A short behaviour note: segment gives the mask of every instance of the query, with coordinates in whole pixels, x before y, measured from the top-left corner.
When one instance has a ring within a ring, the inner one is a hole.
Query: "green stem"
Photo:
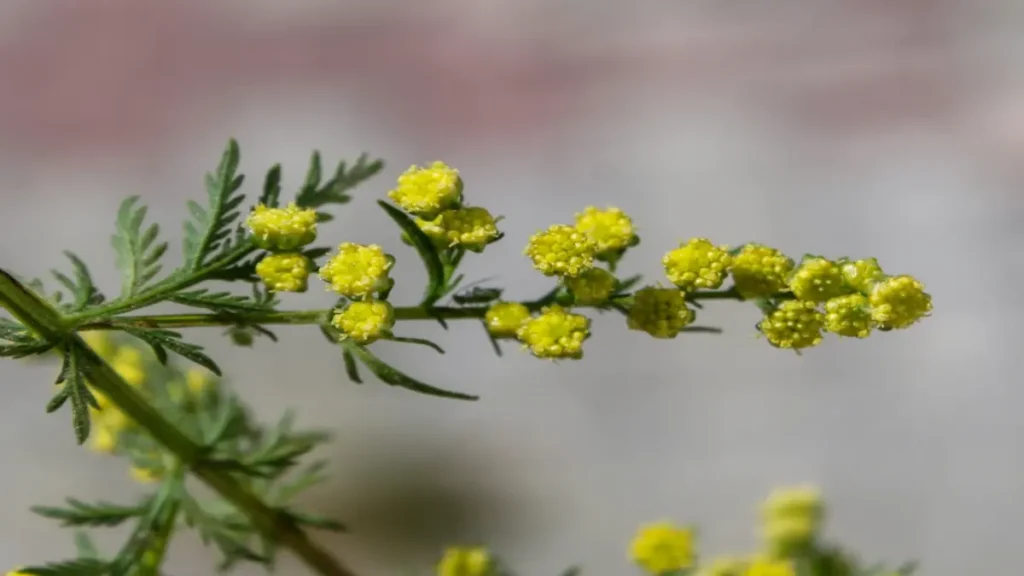
[[[230,326],[241,324],[270,325],[295,325],[322,324],[328,321],[333,309],[259,312],[240,315],[213,313],[143,315],[123,316],[108,320],[84,323],[77,326],[78,330],[107,330],[127,327],[176,329],[180,328]],[[488,310],[488,306],[470,306],[462,307],[436,306],[428,308],[420,306],[394,307],[395,321],[482,319]],[[691,301],[710,300],[743,300],[734,289],[717,291],[700,291],[689,294],[687,299]],[[536,311],[550,304],[542,301],[523,301],[524,305],[532,311]],[[569,300],[555,302],[568,306]]]
[[[66,342],[68,346],[74,346],[84,360],[84,372],[90,383],[107,397],[112,404],[143,428],[195,475],[246,515],[256,528],[283,547],[290,549],[321,576],[354,576],[352,572],[315,543],[285,514],[268,506],[241,484],[229,472],[209,468],[203,461],[206,449],[179,429],[152,406],[69,328],[70,323],[55,309],[23,286],[6,272],[0,270],[0,302],[28,328],[47,342]]]

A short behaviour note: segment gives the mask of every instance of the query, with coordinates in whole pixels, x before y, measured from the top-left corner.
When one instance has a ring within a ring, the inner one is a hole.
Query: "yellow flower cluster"
[[[446,550],[437,566],[437,576],[494,576],[496,567],[494,559],[486,548],[480,547],[451,547]]]
[[[299,208],[294,202],[283,208],[272,208],[261,204],[256,206],[249,215],[246,222],[252,234],[254,244],[269,252],[256,266],[256,273],[271,292],[304,292],[307,288],[307,280],[310,273],[310,262],[299,250],[315,240],[317,236],[317,215],[315,210]]]
[[[610,207],[603,210],[590,206],[576,216],[575,226],[557,224],[531,236],[524,252],[533,262],[535,268],[545,275],[559,277],[564,279],[575,278],[591,270],[598,260],[615,260],[638,241],[631,218],[618,208]]]
[[[388,302],[379,300],[351,301],[343,310],[335,312],[331,322],[346,338],[350,338],[357,343],[363,345],[372,343],[383,337],[389,336],[394,325],[394,310]]]

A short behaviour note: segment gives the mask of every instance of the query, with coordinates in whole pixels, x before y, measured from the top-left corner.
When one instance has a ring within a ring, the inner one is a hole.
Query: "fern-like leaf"
[[[44,517],[60,521],[63,527],[77,526],[114,527],[119,525],[128,520],[139,516],[145,513],[147,509],[145,506],[123,506],[106,502],[86,503],[73,498],[67,498],[67,507],[56,507],[36,506],[31,508],[32,512]]]
[[[207,309],[217,312],[226,313],[262,312],[273,310],[273,301],[268,302],[245,296],[223,292],[212,292],[206,289],[198,289],[193,291],[181,292],[169,299],[176,303],[188,306]]]
[[[69,345],[64,348],[63,362],[56,382],[62,388],[47,405],[47,412],[54,412],[70,399],[73,429],[78,443],[82,444],[89,438],[91,422],[89,408],[98,406],[97,400],[89,389],[83,369],[84,365],[81,349],[75,345]]]
[[[319,152],[313,152],[304,182],[296,197],[296,204],[305,208],[319,208],[329,204],[346,204],[352,199],[348,191],[378,173],[383,167],[383,161],[379,159],[371,160],[367,154],[362,154],[350,168],[344,160],[339,163],[332,178],[322,184],[322,164]],[[326,221],[331,219],[330,215],[323,213],[318,213],[320,221]]]
[[[159,226],[154,223],[144,227],[147,210],[146,206],[137,206],[139,196],[133,196],[126,199],[121,203],[116,220],[116,231],[110,240],[116,254],[116,264],[122,274],[122,298],[127,298],[139,292],[161,272],[160,260],[168,248],[167,242],[158,242]]]
[[[64,251],[65,256],[71,261],[73,270],[72,278],[56,270],[51,272],[56,279],[69,291],[74,299],[66,305],[67,311],[78,312],[89,306],[102,303],[105,298],[95,285],[86,265],[80,258],[70,251]]]
[[[235,233],[236,242],[232,242],[232,226],[240,215],[238,209],[244,200],[244,195],[237,193],[242,184],[244,177],[237,173],[240,157],[239,147],[236,141],[231,139],[215,172],[207,174],[205,180],[208,198],[207,207],[191,201],[187,204],[192,218],[185,223],[184,255],[185,261],[183,268],[185,272],[192,273],[198,271],[212,257],[230,250],[241,236]]]
[[[18,573],[27,576],[109,576],[110,565],[106,562],[101,560],[84,558],[29,567],[19,568]]]
[[[220,377],[222,372],[215,362],[204,353],[202,346],[184,342],[180,333],[171,330],[155,329],[124,328],[124,331],[148,344],[161,364],[167,365],[168,359],[168,350],[177,354],[197,364],[206,368]]]

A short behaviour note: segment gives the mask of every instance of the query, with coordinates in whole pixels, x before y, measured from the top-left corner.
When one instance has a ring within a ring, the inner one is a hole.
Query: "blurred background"
[[[798,358],[754,337],[755,307],[712,302],[700,320],[726,329],[722,336],[692,335],[664,342],[625,330],[621,316],[598,317],[585,362],[550,364],[514,352],[496,359],[477,325],[409,325],[406,334],[435,337],[450,353],[381,345],[382,355],[428,382],[483,395],[477,404],[440,401],[381,385],[352,386],[344,376],[341,357],[312,329],[282,330],[279,345],[258,341],[256,351],[233,348],[218,330],[198,332],[238,388],[268,419],[293,406],[306,424],[333,430],[333,481],[310,496],[308,504],[349,524],[352,534],[327,540],[362,576],[428,570],[444,544],[487,542],[528,575],[552,574],[578,560],[590,576],[631,574],[624,549],[638,522],[666,518],[699,523],[706,552],[744,551],[754,544],[754,506],[774,485],[818,482],[831,502],[829,534],[876,560],[920,559],[930,576],[1005,572],[1018,565],[1024,474],[1020,336],[1024,267],[1017,264],[1024,228],[1024,12],[1010,0],[777,0],[762,3],[713,1],[333,0],[173,2],[6,0],[0,7],[0,267],[41,276],[73,246],[116,291],[110,239],[116,205],[125,195],[141,194],[170,235],[178,234],[186,199],[202,195],[202,173],[214,166],[228,137],[238,137],[252,189],[270,164],[283,162],[287,184],[296,189],[314,148],[331,163],[366,151],[389,162],[320,237],[383,245],[398,255],[396,301],[412,301],[422,290],[423,269],[375,204],[407,165],[442,159],[461,170],[472,201],[505,216],[506,239],[466,263],[469,278],[497,276],[515,298],[534,298],[550,286],[520,254],[528,235],[591,204],[620,206],[635,217],[643,240],[623,268],[661,281],[660,255],[693,235],[733,244],[756,240],[798,255],[878,256],[887,271],[919,276],[935,298],[936,314],[914,329],[857,342],[831,340]],[[60,558],[71,551],[70,535],[26,510],[30,504],[58,504],[64,496],[116,499],[136,490],[122,465],[73,447],[67,419],[42,414],[56,367],[3,362],[0,441],[7,468],[0,499],[0,567]],[[177,540],[167,570],[174,575],[211,574],[212,558],[191,535]],[[327,305],[327,295],[316,289],[286,301],[295,307]],[[286,558],[281,574],[306,574],[301,565]]]

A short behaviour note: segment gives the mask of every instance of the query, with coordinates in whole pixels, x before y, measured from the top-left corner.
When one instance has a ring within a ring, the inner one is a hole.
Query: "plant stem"
[[[247,516],[257,529],[285,548],[290,549],[321,576],[355,576],[352,572],[311,540],[286,514],[270,507],[249,491],[228,472],[210,468],[204,464],[205,448],[179,429],[152,406],[85,343],[70,327],[71,323],[56,310],[4,271],[0,270],[0,302],[27,327],[47,342],[64,342],[69,346],[75,346],[83,359],[85,375],[93,386],[105,395],[112,404],[134,421],[173,454],[194,474]]]
[[[313,309],[307,310],[258,312],[241,315],[212,313],[142,315],[122,316],[110,320],[90,322],[78,326],[78,330],[107,330],[125,327],[177,329],[181,328],[229,326],[241,324],[266,325],[292,325],[323,324],[330,319],[333,309]],[[440,306],[426,307],[420,306],[394,307],[395,321],[412,320],[449,320],[482,319],[489,306],[470,306],[462,307]],[[714,300],[743,300],[734,289],[715,291],[697,291],[686,296],[689,301]],[[537,311],[550,303],[538,300],[521,302],[532,311]],[[554,303],[571,304],[567,299],[557,298]]]

